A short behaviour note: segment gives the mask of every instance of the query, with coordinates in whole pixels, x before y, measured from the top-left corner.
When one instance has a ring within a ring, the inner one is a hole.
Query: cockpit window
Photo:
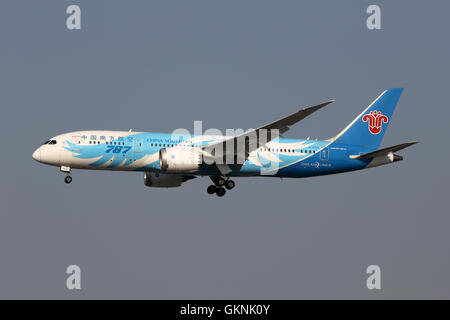
[[[56,140],[50,140],[48,144],[50,145],[54,145],[58,143],[57,142]]]
[[[48,141],[45,141],[42,145],[48,144],[50,141],[51,140],[46,140]]]

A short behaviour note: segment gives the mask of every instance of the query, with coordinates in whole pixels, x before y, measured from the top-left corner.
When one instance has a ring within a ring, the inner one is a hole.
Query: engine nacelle
[[[145,186],[152,187],[168,188],[173,187],[179,187],[182,183],[197,177],[192,175],[170,174],[155,172],[144,172],[144,182]]]
[[[160,170],[164,172],[192,172],[197,171],[202,161],[202,152],[200,148],[192,147],[176,147],[174,148],[165,148],[160,150],[159,154],[159,158]]]
[[[160,187],[162,188],[177,187],[181,186],[182,182],[184,182],[183,177],[182,175],[174,174],[166,174],[150,172],[144,172],[144,182],[145,186],[152,187]]]

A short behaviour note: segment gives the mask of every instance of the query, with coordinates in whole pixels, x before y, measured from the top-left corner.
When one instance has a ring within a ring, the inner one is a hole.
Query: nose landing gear
[[[61,172],[63,172],[67,173],[66,178],[65,176],[64,180],[66,184],[70,184],[72,182],[72,178],[70,174],[70,167],[65,166],[61,166],[60,169]]]
[[[215,193],[218,197],[222,197],[226,194],[226,189],[230,190],[234,188],[236,183],[232,180],[222,178],[224,177],[210,176],[211,180],[213,181],[214,185],[212,185],[208,186],[207,191],[208,194],[213,194]]]
[[[66,184],[68,184],[72,182],[72,177],[69,175],[67,175],[64,180]]]

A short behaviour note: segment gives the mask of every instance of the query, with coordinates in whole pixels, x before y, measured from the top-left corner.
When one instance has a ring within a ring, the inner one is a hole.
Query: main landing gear
[[[63,172],[67,173],[66,178],[65,176],[64,180],[66,184],[70,184],[72,182],[72,178],[70,174],[70,167],[65,166],[61,166],[60,169],[61,172]]]
[[[225,179],[222,177],[210,176],[211,180],[213,181],[214,185],[212,185],[208,186],[207,191],[208,194],[214,194],[214,193],[219,197],[221,197],[225,195],[226,191],[225,189],[231,190],[235,187],[235,183],[233,180]]]

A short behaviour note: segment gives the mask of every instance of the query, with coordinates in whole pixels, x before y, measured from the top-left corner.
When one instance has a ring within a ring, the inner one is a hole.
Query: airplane
[[[207,187],[207,193],[221,197],[236,186],[231,177],[284,177],[295,178],[319,176],[365,169],[384,165],[403,160],[396,152],[418,142],[414,141],[378,149],[404,88],[391,88],[383,92],[336,136],[326,140],[296,139],[284,138],[283,134],[293,125],[334,101],[330,101],[303,109],[286,117],[263,126],[233,135],[179,134],[146,132],[94,130],[70,132],[50,138],[34,151],[32,158],[41,163],[59,167],[66,175],[64,180],[68,184],[72,182],[71,169],[79,169],[125,171],[143,171],[145,186],[162,188],[179,187],[185,182],[200,176],[209,176],[213,183]]]

